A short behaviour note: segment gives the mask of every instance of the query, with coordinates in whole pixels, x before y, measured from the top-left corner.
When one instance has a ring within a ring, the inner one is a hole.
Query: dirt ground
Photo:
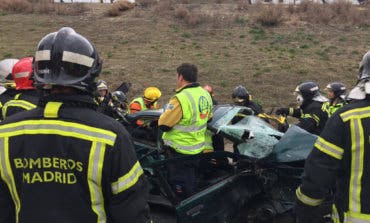
[[[307,80],[317,81],[322,87],[331,81],[344,81],[350,88],[355,82],[359,60],[370,47],[369,27],[322,25],[296,21],[289,18],[289,13],[280,25],[273,27],[265,27],[258,24],[251,18],[252,10],[242,11],[237,8],[241,5],[237,1],[215,2],[210,3],[199,1],[189,3],[170,6],[175,8],[169,9],[164,6],[162,11],[159,5],[148,7],[138,6],[115,17],[106,16],[111,4],[90,4],[85,12],[79,15],[31,14],[0,13],[0,58],[19,57],[33,55],[38,42],[45,34],[55,31],[64,26],[70,26],[94,42],[104,62],[101,78],[107,80],[112,90],[124,81],[133,83],[129,98],[140,95],[145,87],[156,85],[162,90],[163,96],[159,103],[163,104],[174,94],[176,69],[180,63],[187,62],[196,64],[199,69],[199,83],[213,85],[215,89],[215,98],[221,103],[229,103],[232,90],[236,85],[246,85],[255,100],[262,104],[267,112],[274,107],[293,105],[295,100],[292,93],[298,83]],[[186,23],[176,9],[181,6],[189,9],[194,19],[196,15],[201,15],[199,23]]]

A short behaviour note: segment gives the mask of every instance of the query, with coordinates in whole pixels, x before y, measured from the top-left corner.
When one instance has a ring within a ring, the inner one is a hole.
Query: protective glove
[[[297,199],[296,198],[294,209],[294,211],[296,215],[296,223],[316,223],[320,222],[321,219],[320,210],[319,206],[310,206],[303,203]]]
[[[288,116],[289,114],[289,110],[291,109],[287,108],[280,108],[278,109],[277,109],[275,113],[278,115]]]

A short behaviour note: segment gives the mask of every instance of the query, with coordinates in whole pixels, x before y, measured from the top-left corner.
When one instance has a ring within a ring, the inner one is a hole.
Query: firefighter
[[[291,116],[299,119],[298,126],[307,131],[311,133],[316,135],[320,134],[325,125],[328,117],[327,113],[322,110],[323,103],[327,101],[327,98],[322,95],[319,90],[319,86],[316,82],[308,81],[302,83],[296,87],[294,93],[296,96],[297,102],[299,106],[298,108],[280,108],[276,110],[276,115]]]
[[[163,142],[166,149],[168,157],[181,157],[194,155],[202,153],[206,148],[206,137],[207,123],[212,116],[212,99],[209,93],[202,88],[197,82],[198,74],[198,70],[195,65],[184,63],[177,68],[177,87],[176,94],[170,100],[164,112],[160,117],[158,123],[160,129],[164,132],[162,136]],[[188,196],[195,192],[197,187],[197,177],[196,172],[199,166],[199,160],[191,160],[184,162],[179,162],[173,163],[168,166],[169,174],[169,181],[175,192],[179,197],[183,198]]]
[[[115,116],[112,117],[118,120],[124,118],[124,117],[128,112],[128,103],[126,95],[121,91],[116,91],[112,92],[112,99],[113,109],[115,112]]]
[[[254,113],[254,115],[257,115],[264,112],[263,111],[262,106],[257,103],[253,101],[252,102],[252,97],[246,88],[245,86],[239,85],[233,89],[232,96],[232,98],[234,102],[234,104],[238,106],[242,106],[250,108]]]
[[[319,222],[318,218],[319,206],[328,192],[334,187],[334,201],[332,217],[334,223],[345,222],[370,222],[370,216],[369,193],[370,188],[368,187],[370,176],[369,156],[370,146],[369,142],[370,122],[370,50],[364,56],[360,64],[357,86],[349,92],[349,97],[355,100],[349,104],[342,107],[329,119],[323,131],[317,140],[312,151],[306,160],[305,169],[305,173],[302,184],[296,191],[297,198],[296,209],[298,222]]]
[[[14,66],[19,60],[17,59],[5,59],[0,61],[0,93],[1,91],[0,98],[0,109],[2,109],[3,105],[8,101],[12,99],[13,99],[16,94],[15,85],[14,80],[13,82],[11,73]],[[2,115],[0,111],[0,120],[2,120]]]
[[[331,117],[334,113],[337,110],[347,103],[346,100],[346,88],[344,84],[340,82],[331,82],[333,83],[329,83],[326,87],[327,94],[329,101],[325,102],[322,107],[322,111],[323,110],[328,113],[328,117]]]
[[[32,67],[33,57],[27,57],[19,60],[14,66],[12,70],[12,78],[15,83],[15,88],[17,92],[15,96],[10,100],[3,105],[2,110],[2,116],[4,120],[7,117],[15,114],[20,112],[30,110],[36,108],[39,100],[39,94],[33,86],[33,81],[31,80],[32,72]]]
[[[149,87],[144,90],[144,93],[142,97],[135,98],[130,104],[129,106],[130,110],[130,114],[134,114],[135,112],[142,111],[150,109],[158,109],[159,107],[157,102],[158,100],[161,96],[161,91],[156,87]]]
[[[112,97],[111,93],[109,92],[108,85],[106,82],[106,81],[99,79],[96,84],[97,95],[96,99],[99,106],[98,107],[98,111],[102,113],[111,117],[115,116],[115,112],[113,108]]]
[[[86,223],[107,222],[148,222],[147,188],[142,169],[136,157],[132,141],[123,126],[115,120],[96,111],[97,106],[93,98],[96,85],[94,81],[101,71],[101,61],[95,48],[87,39],[67,26],[58,31],[47,35],[39,42],[35,56],[34,67],[35,86],[50,88],[50,94],[40,99],[39,106],[35,109],[12,116],[3,121],[0,126],[0,164],[0,218],[1,223],[17,223],[36,222],[41,223],[82,222]]]

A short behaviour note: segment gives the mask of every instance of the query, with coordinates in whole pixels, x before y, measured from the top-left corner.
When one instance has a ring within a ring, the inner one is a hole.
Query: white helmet
[[[20,60],[17,59],[5,59],[0,61],[0,83],[8,82],[6,80],[7,76],[12,73],[12,69],[15,64]]]

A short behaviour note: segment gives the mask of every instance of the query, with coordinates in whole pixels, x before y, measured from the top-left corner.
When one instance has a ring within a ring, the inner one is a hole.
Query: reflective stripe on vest
[[[141,111],[143,111],[147,110],[147,108],[142,97],[137,97],[139,98],[135,98],[130,104],[130,105],[136,102],[137,103],[139,103],[141,107]]]
[[[344,123],[345,122],[349,122],[351,135],[351,170],[349,186],[349,213],[352,213],[349,217],[353,218],[352,214],[361,212],[361,197],[362,183],[362,179],[364,168],[365,139],[363,126],[362,123],[362,119],[366,118],[370,118],[370,107],[364,107],[366,108],[353,109],[348,111],[341,114],[340,115]],[[357,220],[352,222],[358,222]]]
[[[322,106],[322,110],[328,114],[328,117],[331,117],[337,110],[345,105],[343,102],[335,104],[336,105],[330,105],[330,102],[324,102]]]
[[[212,142],[212,137],[213,135],[211,131],[207,129],[206,131],[205,142],[205,146],[206,148],[204,149],[210,150],[214,150],[214,148]]]
[[[209,94],[200,87],[193,87],[189,88],[186,88],[175,95],[181,106],[183,115],[181,120],[169,131],[164,133],[162,137],[165,145],[169,146],[178,152],[184,154],[197,154],[203,151],[206,147],[206,136],[207,122],[212,109],[212,100]]]
[[[137,97],[139,98],[135,98],[130,104],[131,106],[131,104],[137,102],[135,103],[139,103],[141,107],[141,111],[144,111],[152,108],[147,108],[147,107],[144,102],[144,99],[141,97]],[[157,106],[157,102],[153,103],[153,108],[156,108]]]

